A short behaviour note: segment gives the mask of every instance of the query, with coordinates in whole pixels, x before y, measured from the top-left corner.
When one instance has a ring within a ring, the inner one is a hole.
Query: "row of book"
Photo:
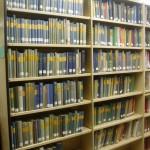
[[[43,11],[48,12],[61,13],[75,15],[83,15],[84,7],[83,2],[85,1],[81,0],[30,0],[32,1],[28,0],[20,0],[22,1],[14,0],[7,0],[7,7],[10,8],[17,8],[30,10]]]
[[[28,43],[55,44],[78,44],[82,45],[87,43],[86,40],[86,29],[87,27],[85,23],[77,22],[73,22],[69,20],[65,19],[55,18],[50,18],[46,20],[37,20],[33,19],[19,18],[14,15],[12,16],[8,16],[7,19],[7,41],[10,43]]]
[[[150,47],[150,30],[146,30],[145,34],[146,42],[146,47]]]
[[[142,125],[141,124],[141,120],[135,120],[127,123],[121,124],[120,125],[108,128],[98,131],[95,134],[95,143],[94,150],[99,150],[101,148],[106,146],[115,144],[120,142],[124,140],[128,140],[129,138],[136,137],[140,136],[141,134],[142,128],[141,130]]]
[[[146,72],[145,75],[145,90],[150,90],[150,72]]]
[[[94,41],[94,45],[98,45],[111,46],[121,46],[136,47],[140,47],[141,45],[141,30],[139,29],[131,29],[123,27],[114,26],[106,25],[99,23],[95,23],[93,27],[93,33]]]
[[[93,0],[93,6],[94,4],[93,11],[94,17],[104,19],[108,19],[118,21],[133,23],[138,23],[138,24],[142,23],[142,9],[141,5],[133,5],[123,2],[112,0]]]
[[[53,144],[49,146],[39,147],[41,148],[37,148],[34,150],[64,150],[63,143],[55,143],[57,144]]]
[[[82,132],[84,125],[84,112],[82,111],[73,111],[75,112],[71,112],[64,114],[59,115],[51,114],[48,116],[37,119],[28,120],[24,121],[23,120],[19,120],[12,122],[11,129],[12,144],[12,148],[14,149],[22,147],[36,143],[38,143],[59,137],[61,137],[76,133],[81,132]]]
[[[79,103],[83,101],[83,81],[77,80],[79,81],[65,80],[67,81],[63,81],[57,82],[56,81],[49,83],[42,83],[44,82],[36,83],[26,83],[23,85],[12,87],[9,88],[9,92],[10,108],[12,113],[14,113],[32,110],[47,108],[65,105],[75,103]]]
[[[146,6],[145,9],[146,13],[145,11],[146,17],[146,23],[149,24],[150,24],[150,7],[148,6]]]
[[[135,112],[135,98],[133,97],[127,99],[123,99],[119,101],[115,101],[107,103],[103,103],[96,106],[95,105],[94,113],[95,121],[95,125],[101,124],[106,122],[110,122],[110,121],[122,119],[126,117],[128,117],[134,114]]]
[[[65,52],[39,52],[36,48],[35,50],[27,49],[23,51],[18,51],[10,49],[8,49],[8,74],[9,78],[28,77],[47,76],[57,75],[76,74],[85,73],[86,69],[85,63],[86,58],[86,54],[85,50],[77,50]]]
[[[145,67],[148,69],[150,69],[150,52],[149,51],[145,51]]]
[[[146,96],[145,99],[145,113],[150,113],[150,96]]]
[[[99,77],[95,79],[94,80],[94,98],[98,98],[107,97],[115,95],[118,95],[131,92],[135,91],[135,76],[131,75],[127,75],[123,76],[124,75],[120,76],[105,76]]]
[[[136,51],[132,51],[116,50],[109,50],[95,49],[93,53],[93,57],[94,71],[95,72],[117,71],[130,70],[136,70],[140,69],[140,53]]]
[[[145,138],[144,143],[144,150],[150,150],[150,138]]]
[[[150,118],[148,117],[144,119],[144,132],[149,132],[150,130]]]

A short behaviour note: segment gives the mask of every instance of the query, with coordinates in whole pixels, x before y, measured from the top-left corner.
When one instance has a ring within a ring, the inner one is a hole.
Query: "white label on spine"
[[[43,103],[40,103],[40,107],[43,107]]]

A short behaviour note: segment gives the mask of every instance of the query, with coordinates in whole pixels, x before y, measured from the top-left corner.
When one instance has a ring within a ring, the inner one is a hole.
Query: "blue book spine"
[[[93,56],[94,54],[93,62],[94,60],[93,64],[94,62],[94,72],[97,72],[99,70],[98,65],[98,50],[95,50]]]
[[[37,29],[38,24],[38,20],[34,20],[34,36],[33,34],[34,39],[34,43],[38,43],[38,27]]]
[[[54,94],[53,83],[52,83],[48,85],[48,106],[46,107],[53,107],[54,99]]]
[[[85,63],[86,59],[85,56],[86,58],[85,54],[86,56],[85,50],[82,50],[81,53],[81,70],[83,74],[86,70],[86,69],[85,66],[86,68]]]
[[[43,83],[39,83],[39,87],[40,85],[39,90],[39,100],[40,108],[43,108]]]
[[[38,68],[39,76],[42,76],[43,74],[43,53],[38,53],[39,57]]]
[[[54,89],[54,93],[53,91],[54,95],[54,100],[53,103],[54,101],[53,105],[55,106],[58,106],[58,101],[57,88],[57,82],[55,82],[53,83]]]
[[[72,71],[75,75],[76,71],[76,52],[72,52]]]
[[[72,63],[72,52],[68,52],[68,70],[69,72],[67,73],[72,74],[73,70]]]
[[[47,72],[47,54],[45,53],[43,53],[42,58],[42,65],[43,75],[46,76]]]

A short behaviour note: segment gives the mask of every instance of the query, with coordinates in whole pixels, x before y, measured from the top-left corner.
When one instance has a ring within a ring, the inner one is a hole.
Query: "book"
[[[32,144],[34,144],[42,142],[60,137],[66,136],[68,135],[77,133],[82,132],[84,125],[84,112],[75,110],[75,111],[70,112],[63,114],[51,114],[46,116],[42,116],[42,117],[36,119],[36,118],[29,120],[17,120],[13,121],[11,127],[12,131],[11,134],[13,138],[12,139],[12,148],[15,149],[19,148]],[[62,145],[60,144],[56,145],[56,147],[60,150],[62,149]],[[49,127],[49,133],[46,133],[45,130],[47,130],[47,127]],[[47,120],[47,123],[44,121]]]
[[[145,75],[145,90],[150,90],[150,72],[146,72]]]
[[[53,18],[49,18],[46,20],[39,20],[23,18],[19,18],[14,15],[12,16],[7,16],[7,41],[10,43],[22,43],[51,44],[65,44],[82,45],[86,45],[87,43],[86,34],[87,26],[85,23],[81,22],[73,22],[67,19]],[[67,25],[67,29],[66,27]]]
[[[45,146],[38,148],[34,149],[37,150],[64,150],[63,143],[56,143],[54,144],[50,144],[52,145]]]
[[[34,1],[26,0],[19,1],[15,0],[7,0],[7,8],[16,8],[28,10],[32,10],[48,12],[59,13],[63,14],[78,15],[83,16],[84,12],[84,0],[32,0]]]
[[[149,25],[150,23],[150,6],[145,6],[145,10],[146,18],[146,24]]]
[[[82,80],[75,80],[77,81],[71,80],[67,80],[65,81],[61,81],[59,82],[53,81],[49,83],[41,83],[43,82],[37,83],[25,83],[18,86],[12,87],[9,88],[10,102],[10,109],[12,113],[16,113],[21,112],[33,110],[40,109],[55,107],[70,104],[83,102],[84,96],[83,92],[84,94],[83,84],[84,84]]]
[[[112,46],[125,47],[140,47],[141,45],[141,30],[137,28],[131,29],[123,27],[116,26],[112,25],[106,25],[102,23],[95,23],[93,26],[93,39],[94,45]]]
[[[95,125],[97,125],[101,124],[115,120],[117,120],[125,118],[130,116],[134,114],[135,114],[135,97],[130,97],[132,98],[118,100],[116,101],[117,100],[108,103],[108,102],[100,104],[95,105],[94,109],[94,113],[95,117],[94,115],[95,121],[94,119]]]
[[[150,47],[150,30],[148,30],[146,29],[145,35],[146,41],[145,45],[146,43],[146,47]]]
[[[150,96],[146,96],[145,99],[145,113],[149,113],[150,111]]]
[[[95,73],[100,72],[109,72],[116,71],[133,70],[137,70],[141,68],[140,61],[140,53],[136,51],[131,50],[133,51],[127,50],[128,51],[120,50],[110,50],[94,49],[93,60],[94,68],[93,70]]]
[[[149,150],[150,148],[150,138],[146,138],[144,141],[144,148],[145,150]]]
[[[85,73],[86,71],[86,62],[85,60],[87,56],[86,55],[86,51],[77,49],[77,50],[61,52],[43,52],[36,50],[38,49],[33,50],[29,49],[25,49],[24,51],[17,51],[10,48],[9,47],[7,56],[8,60],[8,74],[9,78],[16,78],[29,77],[48,76],[61,75],[74,74],[78,74]]]
[[[150,52],[149,51],[145,51],[145,67],[146,69],[150,69]]]
[[[144,132],[147,133],[145,132],[150,132],[150,118],[149,117],[145,117],[147,118],[144,118]]]
[[[113,76],[106,76],[96,77],[94,80],[94,89],[93,94],[94,92],[94,96],[95,100],[97,98],[107,97],[115,95],[126,94],[124,93],[134,92],[135,90],[135,76],[129,75],[120,76],[114,75],[115,76],[111,75]]]
[[[96,18],[111,20],[117,21],[120,22],[127,22],[132,23],[141,24],[143,20],[142,15],[142,6],[139,4],[132,4],[132,5],[128,3],[119,1],[112,0],[108,0],[102,1],[104,0],[93,0],[93,16]]]
[[[127,123],[122,124],[112,127],[103,129],[99,131],[96,131],[94,135],[95,141],[94,146],[94,150],[97,150],[103,147],[108,147],[106,146],[116,144],[122,141],[124,141],[130,138],[141,136],[142,132],[138,130],[141,129],[141,123],[140,121],[142,120],[135,120]],[[130,131],[135,131],[133,132],[128,132]]]

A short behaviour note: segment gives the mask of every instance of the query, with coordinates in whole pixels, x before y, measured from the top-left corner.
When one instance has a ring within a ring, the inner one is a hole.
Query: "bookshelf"
[[[3,24],[0,28],[1,34],[0,39],[0,46],[1,50],[5,50],[5,54],[0,57],[0,67],[2,70],[0,77],[0,98],[1,103],[0,108],[0,121],[3,122],[1,127],[2,137],[2,147],[6,149],[10,150],[12,145],[11,136],[11,124],[15,121],[20,119],[22,120],[26,120],[26,118],[36,118],[36,119],[51,113],[57,114],[65,112],[77,110],[80,111],[84,111],[85,117],[84,122],[84,126],[81,132],[74,133],[30,144],[23,146],[17,147],[16,150],[33,149],[61,142],[65,150],[69,150],[73,145],[75,149],[94,150],[95,144],[95,133],[101,130],[129,123],[133,121],[140,120],[142,134],[141,135],[130,138],[99,148],[103,150],[112,149],[120,150],[131,149],[144,150],[144,141],[150,134],[148,133],[144,133],[144,119],[150,116],[150,114],[144,112],[145,98],[150,93],[150,89],[145,89],[145,77],[150,68],[145,68],[145,54],[150,48],[146,47],[145,41],[146,37],[146,31],[150,29],[150,25],[146,24],[145,10],[147,5],[141,1],[133,0],[121,1],[125,4],[132,6],[137,6],[141,9],[143,22],[139,23],[116,20],[106,19],[94,16],[93,10],[94,10],[94,0],[84,0],[84,6],[83,15],[76,15],[42,11],[17,8],[6,8],[6,2],[3,0],[0,5],[2,12],[0,16],[0,22]],[[86,24],[87,26],[86,34],[87,44],[73,44],[69,43],[61,44],[53,44],[45,43],[47,44],[37,43],[25,43],[7,42],[6,30],[7,28],[6,18],[8,16],[16,15],[16,17],[33,19],[46,19],[51,18],[66,19],[76,23],[79,22]],[[27,49],[37,49],[40,53],[44,48],[44,52],[49,52],[53,51],[60,52],[69,52],[85,50],[86,56],[86,72],[82,73],[66,74],[59,75],[41,76],[17,77],[9,78],[8,71],[7,53],[10,48],[13,50],[21,52]],[[74,103],[46,108],[46,107],[34,110],[28,110],[17,112],[11,112],[10,108],[9,89],[10,87],[21,86],[27,83],[50,83],[56,81],[59,83],[67,80],[72,81],[83,81],[83,98],[82,102]],[[94,53],[97,49],[107,51],[114,51],[118,50],[125,53],[128,52],[137,52],[140,57],[140,69],[133,69],[109,71],[100,71],[94,72]],[[111,45],[94,45],[94,25],[98,24],[98,23],[106,26],[115,27],[121,28],[126,30],[128,29],[132,31],[136,29],[141,32],[141,40],[138,46],[127,45],[123,43],[121,46]],[[133,97],[136,99],[135,103],[134,114],[123,118],[109,121],[101,124],[95,125],[94,115],[95,107],[105,103],[122,101]],[[109,96],[99,97],[94,96],[95,81],[97,78],[122,76],[125,77],[131,75],[135,76],[135,90],[128,92],[123,92]]]

